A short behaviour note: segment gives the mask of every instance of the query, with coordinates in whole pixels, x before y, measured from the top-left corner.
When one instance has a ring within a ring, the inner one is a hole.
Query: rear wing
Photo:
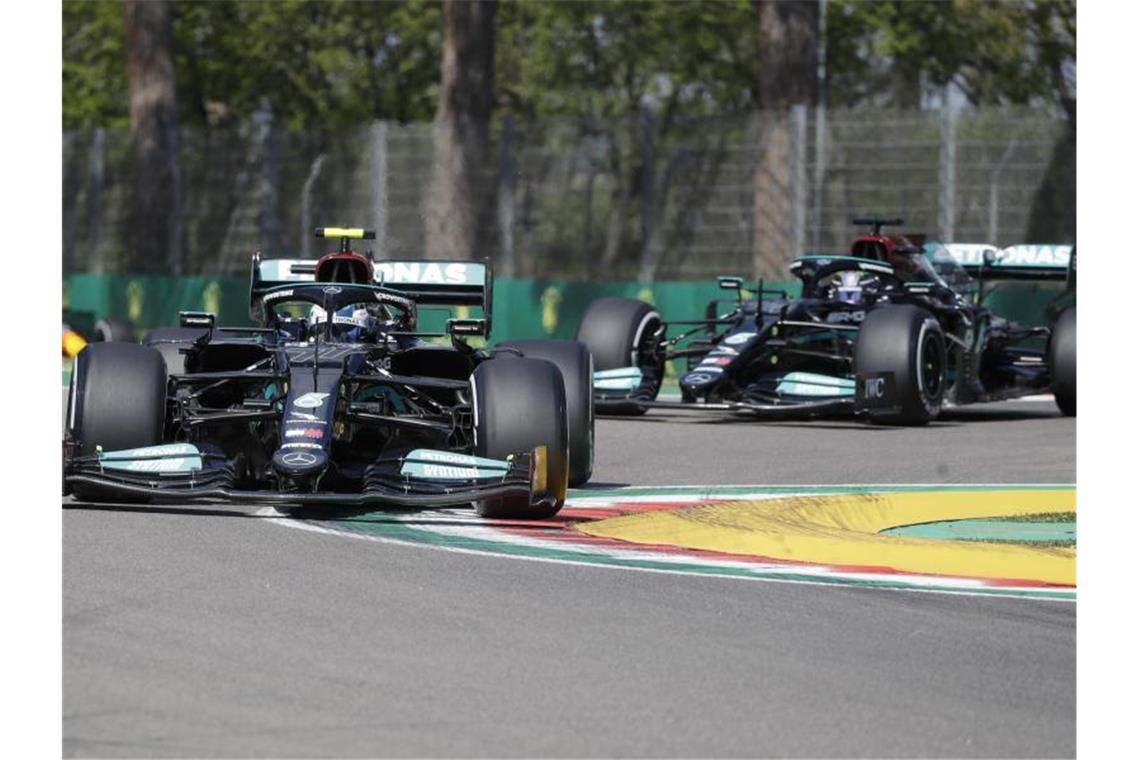
[[[419,260],[377,261],[373,263],[375,284],[401,292],[420,305],[451,306],[480,306],[483,311],[482,332],[485,337],[490,334],[492,316],[493,274],[490,262]],[[255,318],[262,298],[266,291],[276,286],[314,281],[316,262],[312,260],[292,259],[278,259],[262,260],[259,254],[254,254],[251,267],[250,309]]]
[[[928,252],[933,252],[932,248],[941,249],[978,279],[982,281],[1003,280],[1068,281],[1075,276],[1075,247],[1070,245],[1044,244],[1022,244],[1000,249],[993,245],[979,244],[947,243],[926,246]]]

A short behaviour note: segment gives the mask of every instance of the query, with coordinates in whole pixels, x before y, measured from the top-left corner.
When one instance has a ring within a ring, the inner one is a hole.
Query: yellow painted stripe
[[[578,530],[591,535],[636,543],[667,545],[809,563],[890,568],[896,571],[966,577],[1013,579],[1075,585],[1075,549],[954,541],[879,534],[884,530],[902,525],[957,519],[1011,516],[1045,512],[1076,511],[1074,489],[958,492],[941,491],[804,496],[720,503],[678,510],[632,514],[579,525]]]

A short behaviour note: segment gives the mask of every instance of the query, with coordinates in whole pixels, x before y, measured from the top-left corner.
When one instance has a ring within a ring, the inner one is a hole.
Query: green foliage
[[[1051,0],[996,2],[985,0],[954,0],[950,2],[902,2],[898,0],[836,0],[828,5],[827,32],[829,98],[832,105],[856,105],[867,102],[908,107],[919,107],[923,96],[953,82],[973,105],[1052,103],[1067,107],[1075,97],[1076,20],[1074,0]]]
[[[441,22],[439,4],[420,1],[397,3],[369,3],[344,0],[244,0],[240,2],[178,2],[175,29],[181,88],[188,122],[215,124],[242,118],[267,101],[279,119],[293,128],[348,126],[375,119],[420,120],[432,117],[438,70]]]
[[[348,126],[376,118],[413,122],[433,117],[438,86],[442,23],[438,1],[356,2],[349,0],[235,0],[224,2],[176,1],[174,28],[183,123],[217,125],[242,120],[267,100],[281,121],[295,128]],[[756,15],[752,0],[640,1],[571,0],[548,2],[501,0],[497,15],[496,80],[499,107],[525,117],[569,116],[611,119],[636,113],[642,104],[658,108],[666,129],[674,116],[742,112],[756,104]],[[951,81],[975,104],[1075,103],[1075,0],[911,2],[896,0],[833,0],[826,11],[829,100],[833,106],[883,105],[914,106]],[[120,0],[65,0],[63,7],[64,127],[124,125],[128,119],[122,9]]]
[[[754,11],[749,0],[705,0],[701,2],[571,0],[567,2],[528,2],[524,0],[505,0],[500,4],[495,74],[503,105],[525,116],[571,115],[610,118],[635,113],[643,103],[658,106],[667,116],[673,113],[719,113],[742,110],[754,102],[756,40]]]
[[[416,0],[398,3],[351,2],[347,0],[242,0],[234,2],[192,2],[181,0],[175,3],[174,34],[179,93],[183,124],[225,125],[245,118],[267,101],[280,121],[292,127],[345,127],[377,119],[408,121],[432,118],[439,73],[441,18],[439,3]],[[63,10],[64,128],[127,123],[127,101],[122,6],[118,0],[66,1]]]
[[[64,128],[95,126],[125,126],[128,121],[128,103],[125,59],[123,54],[124,30],[122,4],[120,0],[66,0],[63,4],[63,60],[62,71]]]

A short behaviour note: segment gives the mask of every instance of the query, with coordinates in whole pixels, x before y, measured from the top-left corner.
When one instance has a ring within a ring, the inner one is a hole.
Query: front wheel
[[[665,368],[642,366],[662,323],[660,313],[650,304],[637,300],[619,297],[605,297],[592,302],[583,315],[576,333],[576,339],[586,346],[592,357],[595,371],[634,367],[657,374],[650,398],[654,398]],[[645,413],[646,409],[635,403],[621,404],[614,400],[607,400],[605,413],[637,416]]]
[[[547,493],[535,503],[525,496],[500,497],[476,503],[476,512],[485,518],[541,519],[553,516],[561,509],[566,497],[569,475],[569,446],[565,391],[561,373],[552,363],[539,359],[496,357],[477,366],[471,378],[474,410],[475,455],[499,460],[513,454],[531,451],[542,444],[547,447],[546,470]]]
[[[100,447],[106,451],[146,447],[162,443],[167,383],[166,368],[162,357],[155,349],[134,343],[110,342],[89,344],[77,357],[72,376],[67,421],[67,429],[79,455],[95,454]],[[75,492],[78,499],[98,502],[104,495],[97,486],[77,486]]]
[[[1075,416],[1077,404],[1077,358],[1076,341],[1077,337],[1076,320],[1076,307],[1070,307],[1063,312],[1054,325],[1049,347],[1049,364],[1052,376],[1052,389],[1056,403],[1063,414],[1067,416]]]
[[[887,374],[893,377],[896,402],[893,407],[869,412],[872,421],[902,425],[923,425],[936,418],[941,409],[945,387],[946,365],[945,339],[940,324],[930,312],[912,305],[889,305],[870,311],[861,325],[855,347],[855,371],[857,375]]]
[[[594,457],[594,416],[592,364],[591,356],[584,344],[576,341],[554,340],[518,340],[499,343],[498,348],[520,353],[523,357],[549,361],[557,367],[562,375],[566,397],[570,463],[569,486],[578,487],[587,483],[591,476]]]

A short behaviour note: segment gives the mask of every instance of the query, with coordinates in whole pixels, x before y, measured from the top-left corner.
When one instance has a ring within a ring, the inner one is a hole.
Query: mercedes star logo
[[[315,464],[319,459],[313,454],[305,452],[291,452],[286,454],[282,458],[282,463],[289,465],[302,466]]]

